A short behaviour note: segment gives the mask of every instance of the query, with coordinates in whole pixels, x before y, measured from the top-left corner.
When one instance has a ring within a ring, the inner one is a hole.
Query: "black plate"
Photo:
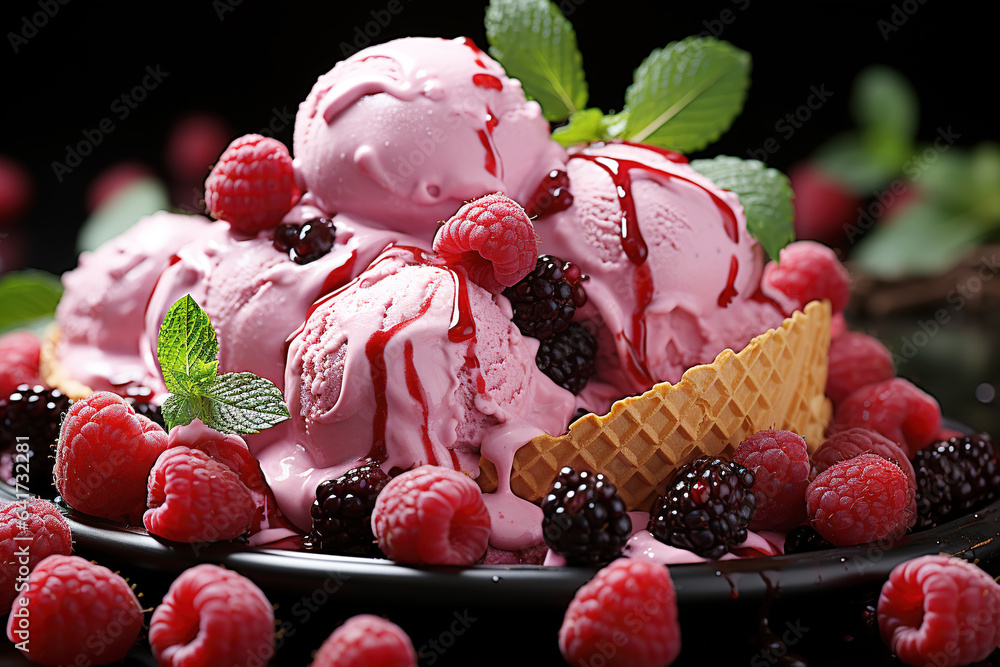
[[[385,615],[406,629],[421,655],[421,665],[498,664],[561,664],[556,639],[562,616],[575,591],[594,575],[589,568],[524,566],[479,566],[470,568],[412,567],[386,561],[253,548],[231,544],[185,546],[155,539],[143,531],[100,520],[63,507],[73,532],[76,553],[119,571],[137,584],[147,608],[157,604],[171,581],[183,570],[198,562],[215,562],[246,575],[260,585],[276,605],[282,631],[275,665],[304,665],[323,639],[346,618],[363,611]],[[862,664],[895,664],[865,617],[865,604],[874,604],[881,586],[894,566],[920,555],[943,552],[973,559],[995,577],[1000,571],[1000,501],[979,512],[937,528],[906,537],[891,545],[876,544],[797,555],[670,566],[681,612],[684,647],[679,664],[716,663],[772,665],[787,653],[805,657],[809,664],[842,664],[846,660],[860,660]],[[9,487],[0,487],[0,496],[13,497]]]

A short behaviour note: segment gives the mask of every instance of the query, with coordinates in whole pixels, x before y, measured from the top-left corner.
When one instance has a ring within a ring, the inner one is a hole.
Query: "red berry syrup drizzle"
[[[495,144],[493,140],[493,132],[500,120],[487,105],[487,115],[485,121],[485,129],[476,131],[485,150],[485,168],[492,175],[502,179],[502,166],[498,158]],[[503,91],[503,82],[497,77],[487,73],[475,73],[472,78],[473,84],[477,87],[489,90]],[[458,41],[472,50],[475,56],[475,62],[478,67],[486,69],[486,65],[482,59],[483,53],[473,41],[466,37],[462,37]]]
[[[609,175],[615,185],[622,214],[620,232],[622,248],[630,262],[636,267],[635,278],[636,306],[632,314],[632,336],[624,336],[629,355],[629,371],[636,380],[645,385],[652,383],[652,377],[646,364],[646,341],[645,312],[651,302],[654,288],[650,270],[646,262],[648,248],[642,236],[632,193],[632,170],[639,170],[664,180],[679,180],[699,188],[711,197],[721,215],[725,231],[734,244],[738,242],[738,224],[736,216],[731,207],[714,193],[695,181],[633,160],[577,153],[569,159],[583,159],[597,165]],[[735,282],[738,266],[738,260],[733,255],[728,281],[718,300],[720,307],[726,307],[736,295]],[[686,159],[680,154],[664,149],[637,144],[627,144],[654,152],[673,162],[686,163]]]

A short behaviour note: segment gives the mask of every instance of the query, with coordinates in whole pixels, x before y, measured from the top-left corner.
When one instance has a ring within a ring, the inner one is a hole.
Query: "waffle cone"
[[[76,380],[71,376],[58,360],[56,350],[60,336],[60,329],[58,325],[54,324],[47,329],[42,342],[40,360],[40,373],[43,380],[50,386],[57,389],[74,401],[87,397],[93,393],[92,389]]]
[[[512,492],[535,503],[547,493],[563,465],[603,473],[615,485],[629,510],[648,510],[669,474],[681,465],[703,455],[731,456],[742,440],[760,430],[774,428],[791,430],[803,436],[813,452],[822,442],[833,408],[825,397],[831,314],[829,302],[812,302],[785,320],[782,326],[757,336],[741,351],[723,350],[712,363],[689,368],[677,384],[659,383],[643,394],[616,401],[607,415],[589,414],[574,422],[567,433],[557,437],[541,434],[515,452],[510,482]],[[497,487],[497,469],[491,461],[481,459],[480,486],[487,492]]]

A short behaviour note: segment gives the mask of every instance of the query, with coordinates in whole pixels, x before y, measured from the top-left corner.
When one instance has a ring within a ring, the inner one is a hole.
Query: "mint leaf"
[[[748,232],[761,243],[771,259],[777,261],[780,250],[795,239],[793,220],[792,189],[787,176],[775,169],[766,167],[763,163],[756,160],[746,160],[729,156],[719,156],[712,159],[693,160],[690,166],[714,182],[719,187],[735,193],[743,206],[746,215]]]
[[[281,392],[271,381],[248,372],[222,374],[204,395],[211,401],[210,415],[203,421],[211,427],[223,432],[256,433],[283,421],[290,417]]]
[[[568,124],[553,131],[552,138],[563,146],[568,147],[583,143],[587,143],[605,138],[605,117],[601,109],[592,108],[576,111],[570,118]]]
[[[587,105],[588,93],[582,63],[582,58],[572,26],[555,4],[549,0],[491,0],[486,12],[485,22],[491,55],[503,64],[509,76],[519,79],[527,96],[539,102],[548,121],[563,121]]]
[[[52,317],[63,291],[59,278],[43,271],[35,270],[25,270],[5,274],[0,280],[0,316],[0,331],[28,325],[39,319]]]
[[[203,394],[202,390],[211,386],[217,373],[218,362],[216,358],[219,350],[216,335],[208,316],[190,295],[185,295],[171,306],[161,325],[158,338],[157,356],[166,387],[172,393],[182,396],[197,396]]]
[[[858,125],[864,133],[884,134],[893,136],[911,146],[917,132],[919,101],[909,81],[900,72],[885,66],[872,66],[861,72],[855,79],[850,100],[851,111]]]
[[[629,140],[651,144],[684,153],[703,149],[729,128],[742,109],[750,82],[751,59],[749,54],[725,42],[709,37],[694,36],[670,44],[665,48],[653,51],[635,72],[633,83],[626,92],[626,105],[624,110],[627,120],[622,137]]]
[[[870,149],[866,146],[863,136],[857,132],[846,132],[830,139],[819,148],[813,158],[827,174],[847,187],[857,195],[867,196],[880,190],[895,177],[899,169],[899,164],[887,164],[881,160],[873,160]]]
[[[196,417],[206,423],[209,412],[209,404],[204,398],[190,394],[182,396],[177,394],[170,394],[161,407],[161,412],[167,427],[167,431],[176,426],[190,424]]]

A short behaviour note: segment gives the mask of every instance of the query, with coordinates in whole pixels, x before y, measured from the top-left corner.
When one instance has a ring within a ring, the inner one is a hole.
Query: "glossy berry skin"
[[[399,626],[381,617],[368,614],[361,614],[351,618],[338,628],[323,642],[310,667],[417,667],[417,655],[410,638]]]
[[[913,459],[917,488],[916,506],[918,514],[917,528],[928,528],[951,519],[983,506],[996,499],[1000,493],[1000,454],[997,447],[987,433],[954,437],[946,441],[935,443],[917,452]]]
[[[0,400],[0,451],[8,451],[17,459],[15,450],[18,444],[27,445],[28,451],[22,452],[27,459],[24,463],[28,477],[27,482],[20,485],[40,497],[54,498],[56,494],[53,478],[55,448],[63,415],[69,410],[72,401],[57,389],[51,389],[41,385],[31,385],[23,384],[5,399]]]
[[[780,262],[768,261],[761,279],[762,283],[783,293],[793,300],[801,310],[809,301],[826,299],[830,301],[834,313],[841,313],[848,303],[850,296],[850,279],[847,270],[837,257],[833,250],[819,243],[811,241],[798,241],[790,244],[781,250],[779,254]]]
[[[541,341],[535,358],[536,366],[548,377],[560,386],[575,394],[579,394],[596,370],[597,343],[595,337],[581,323],[571,322],[565,330],[545,340]]]
[[[617,557],[632,533],[632,523],[616,487],[601,474],[594,474],[587,471],[576,471],[570,467],[563,467],[542,503],[543,520],[542,525],[544,540],[551,550],[565,557],[568,565],[597,565],[606,563]]]
[[[788,530],[802,523],[806,517],[805,493],[809,483],[810,466],[807,446],[805,440],[797,434],[784,430],[764,430],[756,433],[744,440],[734,453],[733,461],[743,465],[754,473],[755,481],[753,488],[756,507],[749,528],[753,530]]]
[[[566,329],[578,308],[586,304],[587,295],[582,282],[583,278],[578,267],[571,263],[549,255],[539,257],[533,271],[515,285],[504,290],[503,294],[510,300],[513,311],[513,320],[522,334],[543,340]]]
[[[666,492],[655,500],[650,515],[648,529],[656,539],[670,545],[691,551],[705,558],[718,559],[733,547],[745,541],[747,537],[747,528],[754,514],[756,503],[753,491],[755,480],[753,472],[739,464],[720,457],[703,456],[677,469],[667,485]]]
[[[838,406],[829,429],[830,433],[857,427],[874,430],[896,443],[910,456],[930,443],[940,428],[941,422],[940,406],[934,398],[903,378],[895,378],[863,387],[853,392]]]
[[[314,218],[300,225],[282,223],[275,228],[273,236],[273,245],[278,251],[287,253],[292,260],[298,264],[303,265],[314,261],[329,253],[336,243],[336,232],[335,225],[332,219],[324,218]]]
[[[377,464],[369,463],[351,470],[337,478],[323,481],[317,488],[316,498],[311,507],[312,529],[307,539],[309,548],[327,553],[372,555],[375,550],[375,540],[371,525],[371,518],[377,496],[389,481],[389,477]]]
[[[850,394],[859,389],[895,377],[895,370],[891,353],[879,340],[865,334],[847,331],[832,339],[828,357],[829,369],[826,388],[826,394],[836,406],[842,403]]]
[[[570,183],[568,173],[564,170],[551,170],[543,179],[525,208],[527,215],[532,218],[539,217],[565,210],[573,204],[573,197],[569,188]]]

